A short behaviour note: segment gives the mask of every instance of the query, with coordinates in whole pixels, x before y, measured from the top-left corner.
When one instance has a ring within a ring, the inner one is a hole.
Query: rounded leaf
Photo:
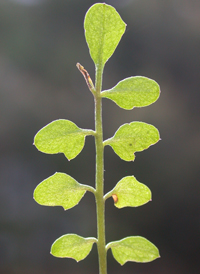
[[[95,4],[87,11],[84,22],[85,35],[86,39],[90,52],[91,57],[97,67],[99,65],[103,66],[112,55],[114,52],[122,36],[125,31],[126,25],[121,18],[117,11],[111,6],[104,3]]]
[[[118,208],[129,207],[137,207],[142,205],[150,201],[151,199],[151,192],[149,188],[145,185],[137,181],[135,177],[133,176],[128,176],[121,179],[110,193],[111,196],[115,195],[115,201],[117,201],[113,204]]]
[[[149,124],[141,122],[131,122],[133,123],[123,125],[118,129],[113,137],[105,141],[104,140],[104,145],[110,145],[118,156],[122,159],[126,161],[132,161],[136,158],[135,157],[134,153],[137,152],[142,151],[146,149],[150,146],[156,143],[160,140],[159,131],[153,126]]]
[[[92,130],[85,130],[78,127],[72,122],[68,120],[61,119],[52,122],[41,129],[36,135],[34,139],[34,145],[42,152],[50,154],[64,153],[68,160],[75,158],[82,150],[84,146],[85,142],[85,135],[91,135]]]
[[[55,241],[52,245],[51,250],[51,254],[56,257],[65,258],[71,258],[76,260],[77,262],[86,258],[91,251],[93,244],[94,243],[98,241],[94,238],[84,238],[75,234],[68,234],[62,236]]]
[[[116,260],[116,261],[122,265],[123,265],[128,261],[139,262],[143,263],[150,262],[160,257],[159,252],[159,251],[156,246],[146,239],[142,237],[138,236],[132,236],[123,239],[119,241],[112,242],[107,245],[107,249],[111,248],[113,256]]]
[[[55,174],[49,177],[40,183],[36,188],[34,192],[34,198],[37,203],[41,205],[48,206],[61,206],[66,210],[71,208],[78,204],[84,195],[86,191],[84,188],[84,185],[79,184],[75,179],[68,175],[63,173],[55,173]]]
[[[160,92],[160,88],[158,84],[153,80],[145,77],[139,76],[135,76],[137,77],[133,77],[127,78],[121,81],[114,87],[112,89],[106,90],[101,93],[102,97],[104,97],[110,99],[116,103],[119,106],[124,109],[125,109],[129,110],[134,108],[135,107],[144,107],[149,105],[153,103],[159,98]]]

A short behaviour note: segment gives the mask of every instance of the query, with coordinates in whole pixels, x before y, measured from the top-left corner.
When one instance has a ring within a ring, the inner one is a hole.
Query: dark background
[[[61,118],[71,120],[80,127],[94,129],[94,120],[93,99],[76,65],[78,61],[86,68],[94,80],[94,65],[90,57],[84,36],[83,22],[86,11],[95,1],[83,0],[0,0],[0,274],[81,274],[98,273],[97,251],[95,244],[90,254],[85,260],[77,263],[73,260],[55,258],[49,254],[51,244],[63,234],[76,233],[84,237],[96,236],[95,202],[92,194],[87,193],[78,206],[66,212],[60,207],[41,207],[33,199],[33,192],[38,183],[58,171],[67,173],[82,183],[94,186],[95,152],[93,137],[87,137],[85,147],[79,156],[68,163],[63,154],[55,155],[42,154],[32,145],[34,136],[38,130],[53,120]],[[106,228],[107,242],[133,235],[140,235],[152,241],[160,250],[161,258],[151,263],[145,264],[127,263],[122,267],[114,260],[109,249],[108,256],[108,273],[113,274],[131,273],[144,274],[198,274],[200,267],[200,210],[199,197],[200,191],[199,174],[200,130],[199,126],[200,42],[200,1],[192,0],[110,0],[105,2],[114,6],[127,24],[127,29],[116,51],[106,65],[104,73],[103,89],[111,88],[119,81],[129,76],[140,75],[149,77],[157,81],[161,87],[161,97],[156,103],[148,107],[127,111],[119,108],[111,101],[103,99],[104,140],[111,137],[121,124],[139,120],[152,124],[160,130],[162,141],[143,152],[137,153],[135,162],[124,162],[107,146],[105,150],[105,192],[110,191],[123,176],[134,175],[141,182],[146,184],[152,191],[153,201],[141,207],[118,209],[114,207],[111,198],[106,203]]]

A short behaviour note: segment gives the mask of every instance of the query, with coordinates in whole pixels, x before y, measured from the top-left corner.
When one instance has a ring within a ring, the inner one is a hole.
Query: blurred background
[[[69,259],[59,259],[50,255],[50,248],[55,239],[66,233],[76,233],[84,237],[96,236],[96,220],[94,196],[88,192],[77,207],[65,212],[62,207],[42,207],[33,200],[33,191],[40,182],[57,171],[67,173],[81,183],[94,186],[95,166],[95,150],[93,137],[87,137],[85,147],[79,156],[70,162],[62,154],[48,155],[40,152],[32,145],[34,136],[42,127],[56,119],[69,119],[82,128],[94,129],[94,118],[93,99],[82,76],[75,66],[78,61],[83,65],[94,80],[94,65],[90,57],[84,36],[83,23],[85,13],[96,1],[88,0],[0,0],[0,7],[0,274],[83,274],[98,273],[98,263],[96,245],[85,260],[78,263]],[[126,263],[122,268],[114,259],[109,249],[108,254],[108,274],[132,273],[143,274],[197,274],[200,270],[200,205],[199,201],[200,189],[199,177],[200,129],[199,87],[200,83],[200,2],[195,0],[107,0],[106,3],[114,6],[127,24],[127,30],[114,54],[105,66],[103,89],[108,89],[124,78],[137,75],[145,76],[155,80],[161,85],[161,97],[156,103],[148,107],[135,109],[128,111],[121,109],[111,101],[103,99],[104,140],[112,136],[121,124],[137,120],[153,124],[159,129],[162,141],[145,151],[137,154],[134,162],[126,162],[121,160],[110,147],[105,147],[105,192],[110,191],[123,176],[132,175],[151,189],[153,201],[141,207],[117,209],[110,198],[106,203],[106,232],[107,242],[120,239],[127,236],[138,235],[145,237],[159,247],[161,258],[149,264]]]

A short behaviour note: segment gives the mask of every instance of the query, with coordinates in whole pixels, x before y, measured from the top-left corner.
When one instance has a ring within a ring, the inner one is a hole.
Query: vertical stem
[[[97,218],[97,231],[98,241],[97,245],[98,249],[99,265],[99,274],[107,274],[107,261],[105,243],[105,203],[103,198],[104,192],[104,153],[103,140],[102,117],[102,100],[100,95],[101,91],[102,81],[102,76],[103,70],[101,66],[96,68],[96,83],[95,106],[95,127],[96,133],[95,137],[96,153],[96,193],[95,198],[96,196]]]

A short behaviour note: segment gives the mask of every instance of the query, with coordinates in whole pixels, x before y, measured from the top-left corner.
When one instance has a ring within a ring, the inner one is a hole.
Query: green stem
[[[97,245],[98,249],[99,265],[99,274],[107,274],[107,261],[105,243],[106,243],[105,236],[105,202],[103,197],[104,193],[104,151],[103,140],[102,117],[102,103],[101,94],[102,78],[103,70],[102,66],[98,66],[100,67],[96,67],[96,92],[94,97],[95,99],[95,125],[96,133],[95,137],[96,153],[96,195],[95,193],[97,212],[97,231],[98,241]]]

